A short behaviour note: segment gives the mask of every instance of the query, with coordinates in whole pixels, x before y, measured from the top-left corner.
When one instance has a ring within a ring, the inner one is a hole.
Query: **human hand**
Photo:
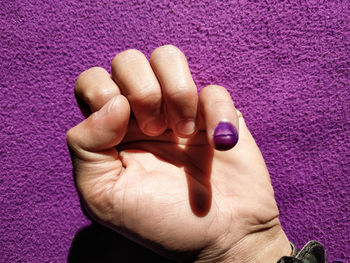
[[[75,91],[82,110],[87,119],[68,131],[67,140],[72,158],[76,183],[80,195],[90,214],[99,222],[156,251],[180,260],[190,260],[198,262],[276,262],[281,256],[290,254],[291,248],[289,242],[280,225],[278,211],[268,172],[261,154],[245,123],[241,113],[236,110],[229,94],[223,87],[211,85],[202,89],[198,96],[186,59],[182,52],[174,46],[167,45],[158,48],[153,52],[149,61],[138,50],[127,50],[117,55],[112,62],[112,78],[103,68],[92,68],[82,73],[77,79]]]

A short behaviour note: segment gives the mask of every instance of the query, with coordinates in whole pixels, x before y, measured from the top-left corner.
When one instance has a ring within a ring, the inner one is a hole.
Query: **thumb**
[[[101,158],[116,154],[115,146],[123,139],[127,130],[130,113],[130,107],[126,98],[121,95],[117,95],[104,105],[100,110],[95,112],[82,122],[68,131],[66,137],[68,145],[72,153],[80,159],[88,161],[97,159],[101,161]],[[100,154],[107,151],[110,153],[106,155]]]

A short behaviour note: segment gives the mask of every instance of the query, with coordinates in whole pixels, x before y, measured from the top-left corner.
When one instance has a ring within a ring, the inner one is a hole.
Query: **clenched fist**
[[[75,87],[77,99],[86,119],[68,131],[67,140],[73,162],[75,178],[79,193],[89,213],[100,223],[158,252],[178,260],[200,262],[276,262],[280,257],[291,253],[291,247],[279,221],[279,214],[268,172],[261,154],[245,123],[241,113],[236,110],[229,94],[224,87],[212,85],[206,87],[198,94],[184,54],[175,46],[167,45],[156,48],[149,60],[138,50],[127,50],[117,55],[112,62],[112,76],[104,69],[95,67],[87,70],[78,77]]]

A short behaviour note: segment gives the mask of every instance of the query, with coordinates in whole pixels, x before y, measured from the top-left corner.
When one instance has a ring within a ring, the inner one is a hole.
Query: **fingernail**
[[[190,135],[194,133],[195,131],[195,126],[196,128],[195,121],[191,119],[189,120],[183,120],[179,122],[176,124],[176,128],[178,132],[184,135]]]
[[[216,149],[220,151],[225,151],[230,149],[236,145],[238,141],[238,134],[237,130],[231,123],[227,122],[220,122],[217,126],[214,131],[213,138],[214,144]]]
[[[158,119],[153,119],[151,120],[145,124],[144,129],[146,131],[150,133],[150,134],[154,134],[158,135],[160,130],[162,130],[164,128],[164,124],[162,120]]]

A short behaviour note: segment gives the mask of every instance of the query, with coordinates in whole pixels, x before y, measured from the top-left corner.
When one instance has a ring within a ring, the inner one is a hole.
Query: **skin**
[[[96,67],[83,72],[77,79],[75,91],[80,108],[87,118],[67,132],[67,141],[73,162],[76,184],[80,195],[88,211],[97,221],[158,252],[181,261],[208,262],[276,262],[280,257],[291,254],[290,244],[280,225],[279,214],[267,169],[261,154],[244,121],[242,114],[236,110],[229,94],[224,87],[213,85],[207,86],[198,94],[184,54],[175,46],[167,45],[156,48],[149,60],[138,50],[127,50],[117,55],[112,62],[112,77],[106,70]],[[233,148],[225,151],[218,151],[214,149],[213,133],[219,122],[229,122],[239,131],[239,140]]]

